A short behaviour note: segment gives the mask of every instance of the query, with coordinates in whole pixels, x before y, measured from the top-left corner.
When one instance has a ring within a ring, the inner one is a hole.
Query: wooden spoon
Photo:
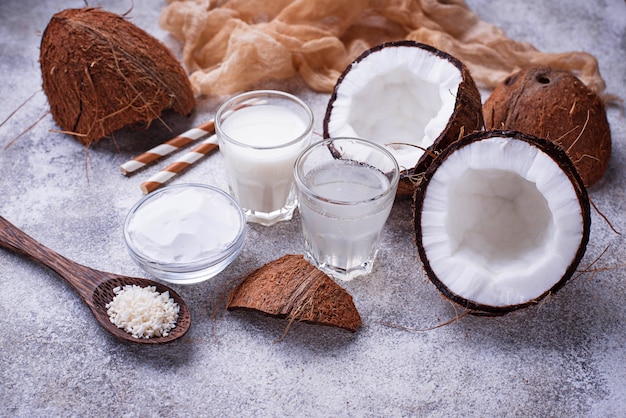
[[[183,336],[188,330],[191,324],[191,316],[188,308],[183,299],[174,291],[165,285],[148,279],[127,277],[97,270],[84,266],[68,259],[49,249],[35,240],[0,216],[0,247],[10,250],[33,259],[51,269],[67,281],[91,310],[100,325],[116,337],[120,339],[137,343],[150,344],[156,344],[170,342]],[[179,306],[179,314],[176,326],[165,337],[137,338],[111,323],[105,305],[111,302],[115,295],[113,289],[123,285],[155,286],[157,291],[161,293],[168,291],[170,296]]]

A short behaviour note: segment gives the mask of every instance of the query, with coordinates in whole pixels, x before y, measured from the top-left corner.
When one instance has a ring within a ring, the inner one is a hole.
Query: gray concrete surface
[[[191,307],[194,324],[185,339],[167,346],[151,347],[122,344],[102,330],[72,289],[55,274],[22,257],[0,249],[0,317],[0,415],[22,417],[83,416],[139,417],[158,416],[430,416],[437,417],[562,416],[617,417],[626,415],[626,288],[624,267],[626,251],[623,235],[616,235],[595,211],[590,244],[582,265],[589,266],[607,247],[596,274],[583,274],[543,304],[500,318],[469,317],[429,331],[420,331],[452,319],[458,311],[441,297],[422,271],[413,240],[410,202],[401,202],[392,211],[374,273],[346,285],[363,317],[363,326],[356,334],[296,323],[280,343],[286,322],[247,313],[225,313],[219,304],[221,292],[252,269],[290,252],[302,252],[299,219],[270,228],[251,226],[242,255],[215,280],[197,285],[175,287]],[[125,130],[87,150],[76,141],[55,130],[43,92],[38,62],[40,35],[54,12],[69,7],[83,7],[84,1],[3,0],[0,4],[0,121],[7,120],[0,128],[0,214],[49,247],[84,265],[127,275],[144,275],[127,254],[122,237],[122,222],[129,208],[142,196],[138,185],[163,165],[158,165],[130,179],[121,176],[117,167],[127,159],[172,136],[157,122],[147,131]],[[484,19],[503,27],[509,36],[550,52],[583,50],[596,54],[609,91],[626,99],[626,3],[620,0],[574,0],[565,2],[486,0],[468,0],[469,5]],[[606,177],[590,191],[593,200],[617,230],[626,235],[626,127],[620,109],[608,109],[615,150]],[[164,1],[118,0],[92,3],[123,14],[134,4],[130,19],[180,53],[180,45],[156,24]],[[221,158],[217,153],[174,182],[204,182],[226,187]],[[175,132],[212,117],[219,103],[203,99],[190,119],[168,115],[166,120]],[[294,91],[313,106],[319,132],[327,96],[308,91],[296,81],[280,87]],[[43,116],[42,120],[8,147],[10,141]]]

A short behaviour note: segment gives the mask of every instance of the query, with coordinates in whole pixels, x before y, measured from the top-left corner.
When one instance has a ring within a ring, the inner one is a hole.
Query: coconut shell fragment
[[[315,324],[338,327],[355,332],[361,324],[361,318],[350,295],[325,274],[306,261],[302,255],[289,254],[267,264],[256,270],[246,277],[229,295],[228,310],[244,309],[258,311],[271,316]]]
[[[483,109],[486,129],[499,129],[514,130],[550,140],[562,147],[573,162],[586,186],[591,186],[601,179],[608,166],[611,153],[611,135],[604,104],[599,96],[569,72],[546,67],[541,67],[523,70],[507,78],[503,83],[496,87],[484,105]]]
[[[166,109],[171,109],[180,114],[189,115],[196,104],[187,74],[167,47],[149,34],[119,15],[96,8],[64,9],[52,17],[42,36],[40,58],[44,90],[48,98],[53,118],[63,131],[76,137],[81,142],[88,145],[128,125],[141,124],[147,126]]]

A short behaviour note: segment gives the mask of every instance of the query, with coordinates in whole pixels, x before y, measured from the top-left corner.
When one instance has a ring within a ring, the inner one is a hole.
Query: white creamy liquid
[[[393,195],[378,199],[374,199],[389,189],[390,183],[387,177],[380,171],[370,167],[347,161],[336,160],[319,167],[306,175],[304,182],[316,195],[332,202],[302,197],[300,201],[300,211],[302,219],[305,244],[310,255],[321,268],[328,266],[336,270],[346,272],[345,280],[352,278],[350,272],[356,269],[369,270],[374,260],[377,250],[380,233],[392,207]],[[357,204],[348,204],[348,202],[362,202]]]
[[[229,177],[231,190],[238,202],[244,209],[267,213],[275,212],[283,208],[291,197],[295,202],[293,190],[293,165],[301,149],[308,144],[308,140],[280,147],[304,135],[308,123],[289,109],[274,105],[255,105],[236,110],[222,122],[222,131],[236,141],[250,146],[250,148],[230,143],[221,143]],[[278,148],[262,149],[270,147]]]
[[[163,263],[187,263],[201,260],[219,253],[229,246],[236,238],[241,225],[240,212],[224,196],[217,194],[210,194],[201,189],[181,188],[167,191],[142,205],[134,214],[128,225],[128,234],[136,249],[149,259]]]

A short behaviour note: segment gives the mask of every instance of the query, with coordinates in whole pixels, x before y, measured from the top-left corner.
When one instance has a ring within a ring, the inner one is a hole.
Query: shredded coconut
[[[135,285],[125,285],[114,289],[115,296],[111,302],[106,305],[107,311],[111,322],[136,338],[145,338],[167,336],[170,330],[175,327],[179,312],[179,307],[170,296],[168,291],[161,293],[157,292],[155,286],[142,287]]]

